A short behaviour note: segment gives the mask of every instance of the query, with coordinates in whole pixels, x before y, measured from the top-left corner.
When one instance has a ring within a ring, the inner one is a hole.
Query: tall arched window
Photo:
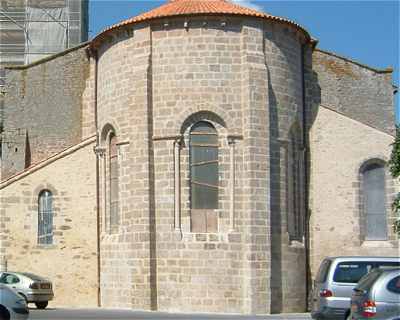
[[[365,240],[387,240],[387,220],[386,205],[385,170],[383,163],[370,163],[362,171],[362,185],[363,205],[365,220]]]
[[[109,136],[109,150],[108,155],[109,161],[109,188],[110,210],[110,227],[112,228],[118,225],[119,221],[118,206],[118,195],[119,191],[118,184],[118,156],[117,139],[116,135],[112,132]]]
[[[44,190],[40,192],[38,199],[38,244],[53,244],[53,199],[52,194],[49,190]]]
[[[217,231],[217,214],[209,209],[218,209],[218,190],[219,186],[218,171],[218,138],[217,131],[211,123],[203,121],[195,123],[190,132],[190,196],[191,194],[190,203],[192,211],[192,231],[199,232],[213,232]]]

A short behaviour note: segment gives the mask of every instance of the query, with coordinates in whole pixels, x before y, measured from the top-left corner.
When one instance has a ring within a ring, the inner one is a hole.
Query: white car
[[[25,320],[29,318],[29,311],[25,299],[12,289],[6,286],[7,285],[0,284],[0,320]]]
[[[25,299],[27,303],[35,303],[38,309],[43,309],[47,307],[49,301],[53,299],[54,295],[51,281],[44,278],[31,273],[23,272],[15,272],[5,271],[0,273],[0,284],[3,284],[13,289],[21,295]]]

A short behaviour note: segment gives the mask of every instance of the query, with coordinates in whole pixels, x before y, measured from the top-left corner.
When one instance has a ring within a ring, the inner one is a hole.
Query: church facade
[[[251,314],[304,311],[313,276],[324,256],[345,255],[398,255],[399,242],[391,227],[394,220],[390,205],[398,188],[387,169],[394,129],[392,70],[378,70],[316,48],[317,43],[302,27],[291,21],[238,6],[223,0],[172,0],[156,9],[110,27],[90,42],[27,66],[8,68],[8,82],[3,96],[0,204],[0,256],[2,269],[29,271],[47,276],[54,281],[55,305],[120,307],[137,309],[184,312],[217,312]]]

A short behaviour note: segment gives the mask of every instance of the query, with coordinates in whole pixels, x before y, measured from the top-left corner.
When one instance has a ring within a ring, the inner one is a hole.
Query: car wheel
[[[48,302],[46,301],[44,302],[35,302],[36,307],[39,309],[44,309],[48,306]]]
[[[4,306],[0,305],[0,320],[10,320],[10,314],[9,312]]]

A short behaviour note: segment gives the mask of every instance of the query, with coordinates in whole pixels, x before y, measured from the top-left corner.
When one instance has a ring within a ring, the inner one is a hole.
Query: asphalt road
[[[101,320],[153,320],[167,319],[188,320],[266,320],[264,319],[277,320],[309,320],[311,319],[309,314],[285,314],[262,316],[248,316],[230,315],[208,314],[179,314],[156,312],[147,312],[127,310],[107,309],[55,309],[49,308],[44,310],[30,309],[30,319],[45,320],[65,320],[69,319],[80,320],[88,320],[92,319]]]

